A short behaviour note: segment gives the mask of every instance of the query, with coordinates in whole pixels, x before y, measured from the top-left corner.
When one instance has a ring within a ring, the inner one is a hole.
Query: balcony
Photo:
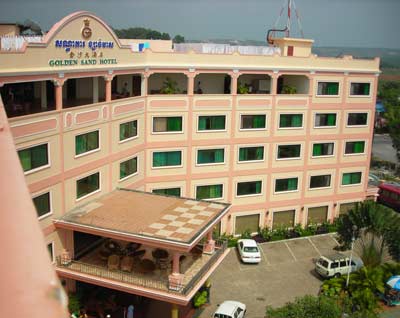
[[[184,296],[188,295],[213,267],[223,259],[227,251],[227,241],[216,241],[216,245],[215,252],[211,255],[202,253],[204,246],[198,245],[189,253],[183,253],[180,257],[180,270],[184,277],[182,283],[178,286],[170,286],[169,276],[172,272],[172,261],[170,256],[168,256],[166,263],[150,257],[136,256],[132,257],[133,263],[131,271],[125,265],[111,270],[108,260],[101,256],[101,247],[96,248],[77,260],[72,260],[65,263],[60,255],[57,259],[56,269],[60,274],[68,272],[74,272],[78,274],[84,274],[98,278],[113,281],[124,283],[132,286],[132,289],[139,288],[145,288]],[[147,247],[140,251],[146,251],[144,255],[151,254],[151,248]],[[117,256],[122,260],[130,256]],[[151,266],[143,267],[143,263],[155,265]],[[123,241],[118,243],[122,245]]]

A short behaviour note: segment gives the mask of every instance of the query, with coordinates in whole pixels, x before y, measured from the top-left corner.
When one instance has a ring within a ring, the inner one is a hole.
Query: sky
[[[97,15],[114,28],[145,27],[169,33],[172,37],[179,33],[187,39],[201,40],[212,39],[228,39],[264,41],[267,30],[274,26],[283,4],[287,0],[0,0],[0,22],[22,22],[29,18],[38,23],[44,30],[48,30],[55,23],[66,15],[76,11],[87,10]],[[314,46],[331,46],[385,48],[400,49],[400,0],[294,0],[301,18],[301,24],[305,37],[316,40]],[[286,23],[286,19],[282,17],[278,26],[282,28]],[[292,23],[294,30],[298,30],[297,20],[293,18]]]

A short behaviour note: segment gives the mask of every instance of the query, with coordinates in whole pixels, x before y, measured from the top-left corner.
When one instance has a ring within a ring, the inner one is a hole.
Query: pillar
[[[237,95],[237,89],[238,79],[239,75],[238,70],[234,70],[233,74],[231,76],[231,94],[233,95]]]
[[[148,74],[141,74],[141,96],[147,96],[148,94],[148,79],[150,75]]]
[[[177,252],[173,252],[172,265],[172,272],[169,276],[169,289],[172,290],[179,291],[182,289],[183,285],[184,274],[180,274],[180,258],[181,254]]]
[[[179,310],[178,305],[174,304],[172,304],[171,313],[171,318],[179,318]]]
[[[274,72],[274,73],[271,77],[272,84],[271,93],[271,94],[275,95],[279,92],[277,92],[278,84],[278,78],[279,78],[278,74]]]
[[[104,76],[105,86],[105,100],[106,102],[110,102],[112,99],[112,83],[113,77],[109,76]]]
[[[93,103],[98,103],[99,99],[99,94],[98,89],[99,85],[98,77],[93,77],[92,80],[92,89]]]
[[[41,100],[41,108],[42,110],[46,110],[47,108],[47,88],[46,81],[41,81],[40,86],[41,84],[41,94],[40,92]]]
[[[211,229],[207,234],[207,241],[203,248],[203,253],[208,254],[213,254],[215,250],[215,241],[214,241],[212,236],[213,232]]]
[[[188,80],[187,94],[190,96],[194,95],[194,79],[196,74],[195,73],[190,71],[191,72],[187,74]]]
[[[63,84],[64,82],[60,80],[55,80],[54,82],[53,80],[55,92],[55,98],[56,110],[62,110],[63,106],[63,99],[62,92]]]

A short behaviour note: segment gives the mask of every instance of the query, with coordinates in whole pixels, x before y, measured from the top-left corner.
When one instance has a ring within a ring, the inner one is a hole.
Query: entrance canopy
[[[56,227],[94,234],[107,237],[146,244],[158,247],[170,248],[187,251],[194,247],[220,220],[228,212],[230,205],[223,203],[174,197],[127,189],[118,189],[86,204],[76,208],[54,221]]]

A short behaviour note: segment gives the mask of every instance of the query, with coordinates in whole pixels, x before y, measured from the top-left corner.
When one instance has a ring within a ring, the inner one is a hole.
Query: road
[[[399,163],[399,161],[396,155],[396,150],[392,147],[392,143],[391,138],[387,135],[379,135],[375,134],[374,136],[372,154],[373,152],[373,156],[377,157],[383,160],[389,161],[395,163]]]

